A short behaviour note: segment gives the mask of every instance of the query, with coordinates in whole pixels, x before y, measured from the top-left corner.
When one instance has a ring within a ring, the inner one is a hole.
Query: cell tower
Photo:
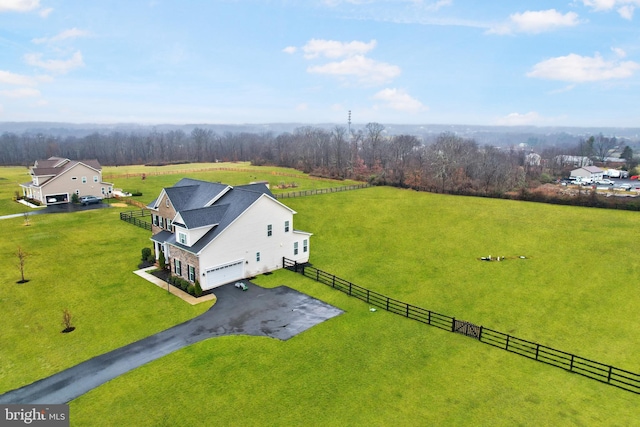
[[[348,113],[348,134],[350,138],[351,136],[351,110],[349,110]]]

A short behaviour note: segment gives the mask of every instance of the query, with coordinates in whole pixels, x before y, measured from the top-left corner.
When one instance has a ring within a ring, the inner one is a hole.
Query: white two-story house
[[[184,178],[172,187],[163,189],[158,198],[147,207],[152,213],[152,235],[156,257],[162,252],[172,273],[193,283],[197,280],[205,291],[226,283],[272,271],[283,267],[283,257],[302,263],[308,262],[310,250],[310,233],[293,229],[293,215],[297,213],[277,200],[265,184],[252,184],[233,187],[229,185]]]

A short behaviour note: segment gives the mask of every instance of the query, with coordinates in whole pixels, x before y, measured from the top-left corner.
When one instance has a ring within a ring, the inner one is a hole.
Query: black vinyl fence
[[[362,287],[306,264],[301,264],[283,257],[283,266],[290,270],[315,280],[366,302],[371,305],[444,330],[465,335],[478,340],[483,343],[544,363],[565,369],[572,372],[640,395],[640,374],[621,369],[513,336],[446,315],[399,301]]]
[[[332,193],[367,188],[372,186],[369,184],[358,184],[356,185],[352,185],[337,187],[319,189],[305,190],[298,191],[285,193],[275,194],[276,199],[281,199],[298,197]]]
[[[139,210],[124,212],[120,212],[120,219],[149,231],[152,231],[151,215],[149,211],[144,209]],[[145,218],[149,218],[148,222]]]

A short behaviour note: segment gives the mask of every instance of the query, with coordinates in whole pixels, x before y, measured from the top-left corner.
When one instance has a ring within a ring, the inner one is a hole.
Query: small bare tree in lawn
[[[21,275],[21,280],[16,283],[25,283],[29,281],[25,279],[24,272],[24,268],[26,260],[28,256],[28,255],[19,245],[17,250],[16,255],[18,259],[18,268],[20,269]]]
[[[62,323],[64,327],[63,331],[61,332],[66,333],[71,332],[71,331],[75,330],[75,328],[72,324],[71,322],[72,316],[69,310],[64,308],[63,313],[63,319]]]
[[[24,218],[24,224],[25,226],[29,226],[30,224],[30,216],[29,212],[24,212],[23,216]]]

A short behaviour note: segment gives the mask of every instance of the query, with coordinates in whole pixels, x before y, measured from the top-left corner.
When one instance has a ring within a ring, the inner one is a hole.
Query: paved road
[[[37,208],[21,213],[0,216],[0,220],[19,217],[23,217],[26,212],[29,216],[34,215],[56,213],[65,213],[81,211],[108,208],[112,207],[107,203],[103,203],[91,205],[83,206],[78,204],[66,203],[68,204],[53,205]]]
[[[284,286],[271,289],[265,289],[246,281],[249,290],[244,292],[228,284],[216,289],[217,302],[210,310],[191,320],[164,331],[110,352],[96,357],[66,370],[18,389],[0,395],[0,404],[57,404],[66,403],[112,379],[142,365],[189,345],[209,338],[227,335],[244,335],[267,336],[285,341],[313,326],[342,313],[340,309]]]

